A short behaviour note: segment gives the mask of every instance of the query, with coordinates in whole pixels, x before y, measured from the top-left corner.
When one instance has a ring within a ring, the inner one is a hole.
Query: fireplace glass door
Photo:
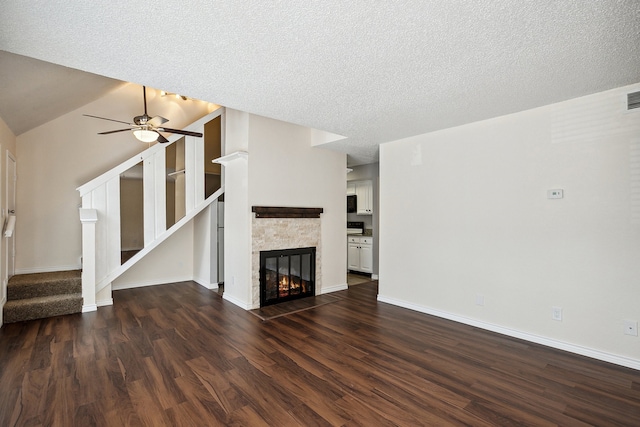
[[[315,295],[315,248],[302,248],[268,251],[261,251],[260,256],[260,281],[261,307],[298,298]]]

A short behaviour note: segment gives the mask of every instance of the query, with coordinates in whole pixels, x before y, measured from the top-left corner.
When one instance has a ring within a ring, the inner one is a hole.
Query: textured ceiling
[[[135,0],[103,2],[4,1],[0,18],[0,49],[116,79],[161,88],[229,107],[343,135],[347,138],[328,145],[350,153],[350,164],[375,162],[379,143],[519,111],[640,81],[640,2],[633,0],[538,0],[534,1],[488,0],[466,1],[445,0],[388,2],[326,0],[321,2],[204,1],[166,0],[162,2]]]

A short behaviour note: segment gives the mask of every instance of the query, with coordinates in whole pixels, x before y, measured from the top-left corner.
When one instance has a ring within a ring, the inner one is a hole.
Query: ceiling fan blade
[[[154,116],[156,117],[151,118],[147,123],[152,126],[156,127],[161,125],[169,121],[169,120],[163,117],[159,116]]]
[[[129,131],[133,130],[132,128],[128,128],[126,129],[122,129],[110,131],[102,132],[98,133],[99,135],[103,135],[115,133],[127,131]]]
[[[165,132],[178,134],[197,137],[201,137],[204,135],[201,133],[174,129],[163,127],[157,127],[156,130],[161,132]]]
[[[97,116],[85,114],[83,114],[83,116],[95,118],[105,120],[121,123],[127,124],[130,125],[134,125],[131,123],[118,120],[111,119]]]
[[[156,141],[159,143],[167,143],[168,141],[169,140],[165,138],[165,137],[160,134],[158,134],[158,137]]]

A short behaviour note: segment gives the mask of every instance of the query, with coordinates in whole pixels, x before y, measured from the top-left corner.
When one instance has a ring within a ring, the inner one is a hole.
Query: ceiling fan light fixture
[[[159,135],[158,133],[152,130],[140,129],[133,131],[134,136],[139,140],[143,142],[149,143],[150,142],[156,141]]]

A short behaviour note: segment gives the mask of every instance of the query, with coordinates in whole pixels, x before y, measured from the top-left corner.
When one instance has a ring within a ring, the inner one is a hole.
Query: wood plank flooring
[[[289,315],[293,313],[318,307],[322,305],[337,302],[342,299],[331,294],[321,294],[323,295],[312,296],[275,304],[248,311],[263,320],[271,320],[282,316]]]
[[[6,325],[0,330],[0,426],[420,426],[449,425],[488,426],[640,426],[640,372],[551,349],[375,301],[376,282],[364,283],[337,294],[342,300],[264,322],[193,282],[114,291],[114,305],[94,312]]]

